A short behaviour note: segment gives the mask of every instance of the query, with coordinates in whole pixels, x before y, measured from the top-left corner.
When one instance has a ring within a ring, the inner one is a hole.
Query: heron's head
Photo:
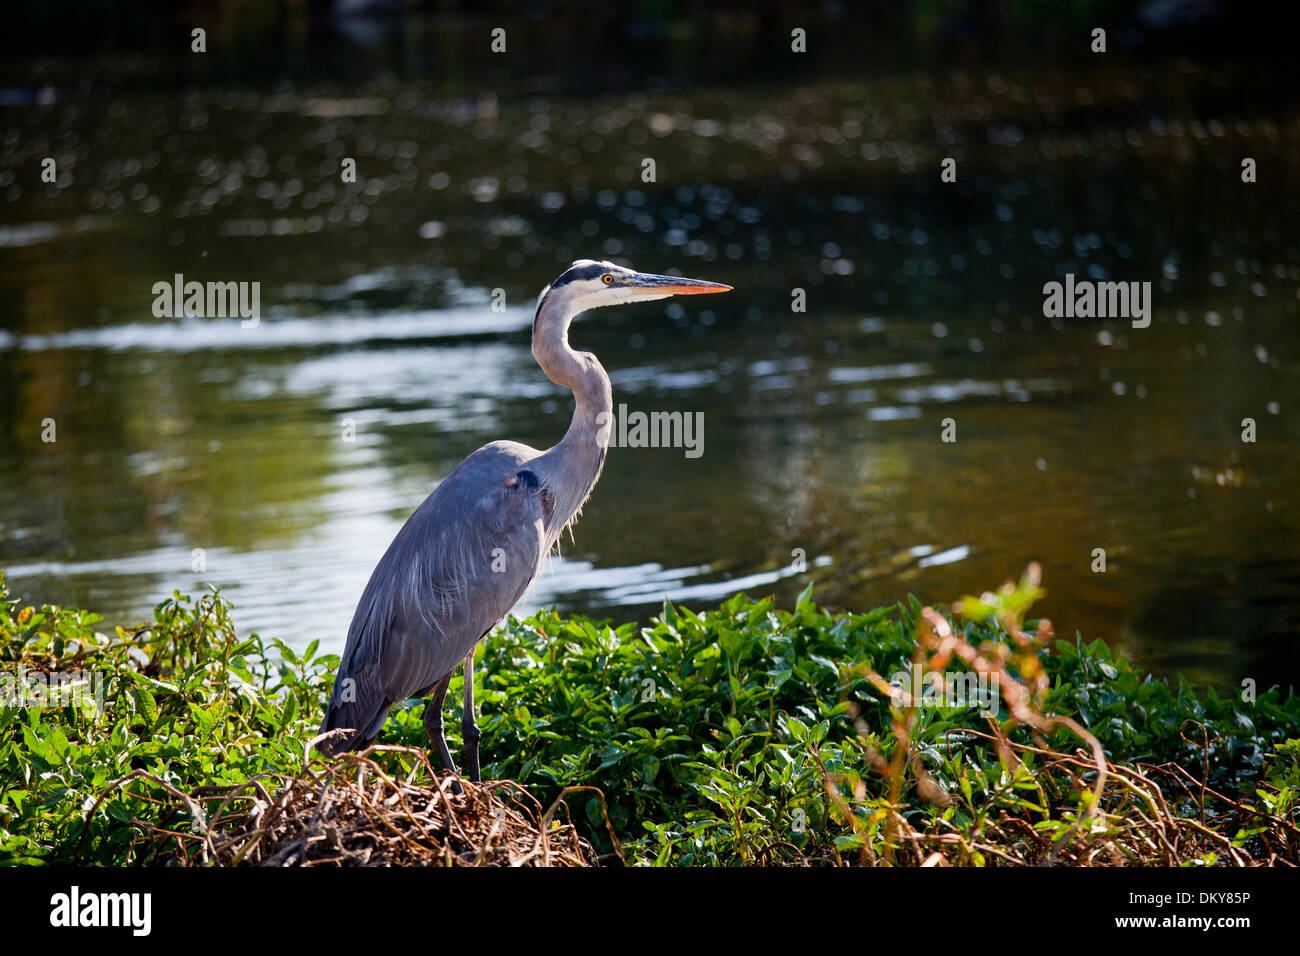
[[[539,310],[544,301],[553,300],[571,315],[594,308],[639,300],[645,301],[677,295],[716,293],[728,291],[733,287],[719,283],[673,276],[642,273],[608,262],[585,259],[576,261],[539,295]]]

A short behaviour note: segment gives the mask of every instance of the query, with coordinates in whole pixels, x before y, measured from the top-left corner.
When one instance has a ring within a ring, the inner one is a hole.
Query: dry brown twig
[[[454,775],[435,773],[422,748],[379,745],[330,761],[306,761],[302,773],[266,775],[229,787],[208,786],[188,795],[152,775],[138,770],[110,784],[91,808],[87,820],[110,793],[137,779],[162,789],[188,819],[188,826],[167,826],[135,821],[163,862],[223,866],[482,865],[525,866],[586,866],[598,864],[597,854],[570,821],[555,819],[565,797],[574,790],[601,792],[591,787],[567,788],[546,811],[528,790],[510,781],[462,782],[463,794],[449,793]],[[389,752],[414,758],[410,773],[395,777],[375,758]],[[415,782],[421,769],[429,783]],[[305,756],[317,741],[308,742]]]
[[[1030,819],[1002,811],[1000,820],[987,820],[973,833],[961,833],[941,818],[933,825],[943,832],[920,831],[905,817],[904,780],[910,770],[918,798],[945,807],[951,798],[927,775],[913,741],[919,704],[905,688],[896,688],[869,666],[856,668],[877,690],[898,703],[891,729],[896,745],[889,760],[870,742],[871,732],[850,700],[866,765],[887,782],[887,792],[877,805],[885,816],[884,846],[879,858],[869,839],[862,840],[860,864],[913,862],[925,866],[945,865],[952,851],[968,861],[974,852],[1007,865],[1096,865],[1157,864],[1169,866],[1212,853],[1228,865],[1293,864],[1300,828],[1214,791],[1207,784],[1210,740],[1202,727],[1203,773],[1200,781],[1177,765],[1122,766],[1109,763],[1097,738],[1071,717],[1042,713],[1048,678],[1036,654],[1053,638],[1051,623],[1043,619],[1034,633],[1024,631],[1018,613],[998,614],[1010,642],[973,646],[934,608],[921,609],[912,664],[922,672],[943,672],[955,656],[975,673],[995,681],[1011,719],[1004,724],[990,718],[988,733],[965,729],[962,738],[988,741],[1010,771],[1022,764],[1019,754],[1034,754],[1041,795],[1085,794],[1086,798],[1069,831],[1047,840]],[[1251,856],[1224,834],[1205,825],[1207,797],[1238,818],[1239,825],[1266,820],[1274,829],[1261,837],[1271,850],[1267,860]],[[825,791],[838,814],[865,838],[866,822],[857,811],[868,799],[863,780],[822,770]],[[1175,813],[1154,777],[1158,774],[1178,786],[1200,806],[1200,821]],[[1043,738],[1059,727],[1068,730],[1085,745],[1073,754],[1050,747]],[[1030,728],[1037,746],[1012,740],[1009,731],[1019,724]],[[1029,587],[1038,587],[1039,569],[1031,565],[1025,580]]]

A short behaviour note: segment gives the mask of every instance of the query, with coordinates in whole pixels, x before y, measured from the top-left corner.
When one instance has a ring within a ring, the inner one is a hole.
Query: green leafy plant
[[[1249,704],[1143,675],[1100,642],[1056,640],[1043,622],[1020,623],[1039,590],[1026,580],[941,614],[914,601],[861,614],[830,614],[804,592],[790,611],[740,594],[702,613],[669,604],[646,626],[604,623],[542,611],[525,620],[510,619],[483,642],[477,675],[485,777],[514,780],[546,802],[567,793],[574,819],[603,861],[640,865],[943,864],[1250,863],[1300,860],[1295,801],[1300,760],[1300,698],[1273,688]],[[227,602],[219,595],[173,596],[157,606],[152,623],[106,635],[94,614],[74,609],[27,607],[9,595],[0,575],[0,674],[86,672],[102,675],[102,705],[0,703],[0,863],[142,864],[174,859],[169,834],[191,834],[221,813],[229,788],[312,772],[302,762],[329,693],[337,657],[236,633]],[[1006,678],[995,716],[982,717],[976,708],[903,700],[881,678],[918,665],[957,671],[994,664]],[[395,707],[379,743],[423,747],[422,700]],[[424,763],[399,748],[370,755],[395,780],[427,774]],[[1007,681],[1024,690],[1010,703]]]

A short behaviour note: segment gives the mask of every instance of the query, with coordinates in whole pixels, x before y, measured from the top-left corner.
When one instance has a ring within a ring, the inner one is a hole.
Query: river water
[[[1273,98],[1224,95],[1242,77],[1170,67],[1079,70],[1034,79],[984,72],[577,97],[437,97],[409,80],[256,93],[241,87],[80,97],[5,109],[0,177],[0,567],[24,600],[86,606],[128,625],[171,592],[222,586],[243,629],[338,651],[366,577],[406,516],[463,456],[496,437],[547,447],[562,436],[573,404],[532,362],[528,337],[536,293],[574,258],[595,257],[732,284],[732,294],[600,310],[577,321],[572,342],[600,356],[627,411],[704,413],[701,455],[678,448],[615,448],[579,525],[525,602],[618,619],[647,618],[666,597],[702,608],[741,588],[789,603],[810,579],[821,602],[858,610],[914,594],[937,603],[990,588],[1040,561],[1057,634],[1107,640],[1156,670],[1228,685],[1293,681],[1300,607],[1297,305],[1300,301],[1295,110]],[[1151,282],[1153,321],[1044,317],[1042,285],[1070,273],[1081,279]],[[260,282],[261,320],[155,317],[153,286],[180,273],[186,280]],[[59,160],[59,187],[38,183],[43,156]],[[957,183],[939,181],[942,158],[957,159]],[[1241,158],[1257,160],[1258,182],[1241,182]],[[342,159],[356,159],[358,182],[341,182]],[[656,160],[656,183],[641,181],[646,157]]]

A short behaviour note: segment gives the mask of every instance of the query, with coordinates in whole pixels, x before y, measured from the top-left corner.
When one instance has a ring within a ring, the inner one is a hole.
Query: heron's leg
[[[443,727],[443,705],[452,674],[450,673],[435,686],[432,699],[426,704],[424,721],[430,745],[436,747],[444,768],[454,773],[458,772],[445,739]],[[454,784],[454,792],[462,792],[458,784]]]
[[[475,719],[473,692],[473,678],[474,652],[472,649],[464,660],[464,705],[462,723],[462,732],[466,763],[470,778],[474,782],[480,782],[479,744],[480,732]]]

